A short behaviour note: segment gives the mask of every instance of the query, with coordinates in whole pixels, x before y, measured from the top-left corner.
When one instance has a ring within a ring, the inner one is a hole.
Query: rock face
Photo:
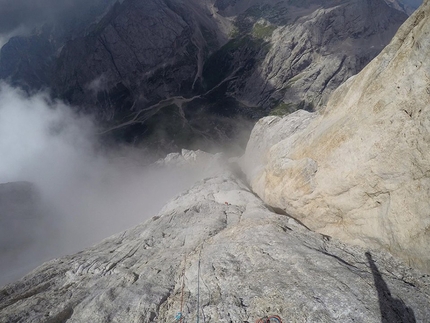
[[[253,34],[262,34],[261,30],[274,30],[269,39],[270,47],[267,54],[237,95],[243,100],[267,107],[276,102],[275,111],[291,112],[299,108],[313,110],[325,104],[330,93],[351,76],[357,73],[375,56],[382,50],[398,29],[397,23],[403,20],[405,16],[399,12],[391,9],[382,1],[347,1],[343,2],[335,1],[324,2],[318,1],[306,1],[291,7],[287,7],[282,15],[275,16],[280,22],[269,16],[258,17],[253,27]],[[282,12],[281,8],[276,9]]]
[[[430,272],[430,255],[427,250],[430,240],[429,224],[430,156],[430,122],[430,66],[426,57],[430,47],[428,40],[430,32],[430,2],[426,1],[400,29],[390,44],[364,70],[341,86],[332,96],[325,111],[301,129],[301,122],[308,122],[306,117],[299,118],[295,115],[276,121],[286,125],[292,135],[278,142],[268,149],[252,152],[255,143],[250,144],[248,154],[259,154],[265,156],[259,170],[250,175],[253,189],[270,205],[282,208],[314,230],[355,244],[381,247],[406,260],[411,265]],[[269,121],[261,121],[255,131],[271,133]],[[291,131],[291,123],[295,124],[297,132]]]
[[[93,0],[89,3],[74,0],[64,4],[34,3],[27,6],[23,3],[19,3],[12,7],[10,14],[23,19],[22,23],[31,22],[27,28],[35,27],[31,21],[37,25],[32,34],[20,37],[14,37],[0,49],[0,78],[6,80],[13,85],[17,85],[29,91],[38,90],[52,85],[52,75],[56,59],[64,44],[72,39],[85,35],[92,24],[97,23],[116,0]],[[35,22],[45,20],[44,24],[40,26]],[[32,18],[26,16],[32,15],[30,7],[35,11]],[[41,9],[44,5],[51,8]]]
[[[430,315],[429,297],[430,280],[398,263],[391,256],[378,252],[367,253],[359,247],[348,247],[333,239],[310,231],[288,216],[272,212],[243,184],[230,175],[205,179],[166,205],[158,214],[144,224],[107,239],[95,246],[82,252],[46,263],[17,283],[6,286],[0,290],[0,322],[173,322],[176,314],[181,308],[186,322],[196,321],[198,316],[202,322],[251,322],[266,315],[279,315],[286,322],[411,322],[424,322]]]
[[[170,148],[191,147],[192,139],[199,138],[203,147],[212,139],[223,142],[239,133],[237,117],[254,120],[271,112],[282,114],[301,108],[311,110],[325,104],[329,94],[346,79],[361,70],[390,40],[399,26],[407,17],[404,13],[388,7],[383,0],[366,1],[354,0],[340,2],[335,0],[280,1],[276,0],[232,1],[125,0],[120,2],[100,1],[97,13],[84,20],[77,19],[79,28],[58,32],[56,27],[40,29],[34,36],[14,38],[2,48],[0,59],[0,78],[29,89],[50,87],[57,96],[98,116],[105,128],[105,134],[131,142],[139,141],[146,137],[146,144]]]

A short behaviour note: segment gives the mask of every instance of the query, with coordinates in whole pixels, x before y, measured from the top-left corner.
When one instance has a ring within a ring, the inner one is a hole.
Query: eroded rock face
[[[374,57],[378,54],[391,39],[397,30],[399,25],[406,16],[398,11],[388,8],[384,1],[347,1],[343,2],[329,1],[323,4],[319,1],[307,1],[287,8],[283,18],[285,23],[271,23],[269,19],[263,17],[253,28],[259,30],[256,26],[277,26],[270,38],[270,49],[261,64],[247,82],[243,90],[239,95],[242,99],[259,105],[268,106],[272,102],[278,102],[277,108],[286,112],[291,112],[299,108],[313,110],[325,105],[330,94],[349,77],[357,73]]]
[[[429,37],[430,33],[430,2],[426,1],[406,22],[383,52],[355,77],[350,79],[333,94],[325,111],[310,123],[304,130],[278,142],[267,151],[265,168],[251,178],[253,188],[268,204],[282,208],[315,230],[356,244],[381,247],[406,260],[411,265],[430,271],[430,258],[428,247],[430,242],[429,217],[430,125],[430,66],[426,57],[430,49]]]
[[[166,205],[159,214],[143,224],[107,239],[95,246],[77,254],[48,262],[31,273],[22,280],[0,290],[0,322],[51,322],[58,321],[77,322],[172,322],[181,305],[181,295],[183,294],[183,314],[188,323],[198,318],[205,322],[252,322],[265,315],[276,314],[288,322],[382,322],[423,322],[430,316],[429,279],[402,265],[386,254],[375,252],[365,255],[365,249],[346,246],[334,239],[309,231],[290,217],[272,212],[246,186],[229,175],[204,180]]]

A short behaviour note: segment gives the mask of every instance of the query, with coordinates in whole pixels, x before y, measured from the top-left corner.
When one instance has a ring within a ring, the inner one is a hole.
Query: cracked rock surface
[[[198,315],[201,322],[253,322],[264,315],[278,314],[287,322],[382,322],[425,322],[430,315],[430,278],[406,267],[387,254],[374,251],[366,255],[363,248],[346,246],[335,239],[310,231],[289,216],[272,212],[242,183],[228,174],[222,176],[205,179],[167,204],[158,214],[143,224],[111,237],[84,251],[46,263],[19,281],[0,290],[0,322],[173,322],[176,314],[181,309],[181,295],[183,295],[183,314],[186,322],[196,321]]]
[[[425,0],[423,5],[404,23],[389,45],[358,75],[351,78],[333,93],[326,109],[310,122],[296,114],[281,119],[260,121],[255,130],[266,138],[273,131],[280,132],[276,125],[271,130],[271,125],[283,124],[289,129],[289,136],[273,143],[268,149],[250,141],[248,154],[263,155],[261,165],[252,173],[248,172],[254,191],[268,204],[283,209],[314,230],[355,244],[382,248],[402,258],[415,268],[430,272],[430,255],[428,251],[430,240],[429,192],[430,188],[430,145],[430,67],[427,55],[430,49],[429,37],[430,33],[430,2]],[[266,141],[259,138],[251,141]]]

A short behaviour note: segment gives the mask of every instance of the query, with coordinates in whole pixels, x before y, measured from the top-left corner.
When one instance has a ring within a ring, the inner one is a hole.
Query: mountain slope
[[[27,88],[51,87],[55,95],[89,112],[96,114],[104,127],[104,134],[131,142],[138,142],[146,137],[146,144],[174,149],[183,146],[190,146],[191,138],[198,138],[205,142],[213,140],[224,142],[239,132],[235,118],[239,117],[251,120],[270,113],[285,113],[300,108],[313,109],[325,104],[328,95],[345,80],[359,71],[386,45],[402,22],[406,19],[406,15],[387,6],[383,0],[368,1],[350,0],[341,3],[335,0],[324,1],[310,0],[304,2],[264,0],[246,1],[228,1],[126,0],[112,5],[106,14],[94,17],[91,23],[81,23],[82,28],[66,37],[59,37],[49,28],[29,37],[14,38],[2,48],[0,59],[0,77]]]
[[[426,1],[400,29],[390,44],[363,71],[343,84],[331,97],[326,109],[309,123],[309,116],[294,116],[295,120],[284,119],[261,121],[256,130],[259,134],[270,133],[271,124],[278,125],[273,130],[278,132],[284,123],[288,129],[292,122],[294,131],[277,141],[273,140],[260,149],[254,142],[249,145],[248,159],[254,154],[265,156],[249,175],[252,180],[252,187],[268,204],[282,208],[302,221],[312,229],[356,244],[381,247],[404,259],[411,265],[429,271],[430,265],[428,246],[430,241],[429,226],[429,151],[430,107],[429,67],[426,55],[430,49],[428,39],[430,32],[430,2]],[[299,126],[304,119],[307,124]]]
[[[430,314],[428,294],[430,287],[428,278],[409,270],[386,255],[377,252],[365,254],[365,250],[346,246],[325,236],[311,232],[287,216],[273,213],[245,186],[232,176],[226,175],[204,180],[166,205],[159,214],[143,224],[105,240],[98,245],[74,255],[51,261],[38,268],[21,281],[7,286],[0,290],[0,322],[173,322],[177,312],[181,310],[187,322],[198,320],[197,315],[202,322],[252,322],[265,315],[278,314],[287,322],[361,322],[385,322],[423,322]]]

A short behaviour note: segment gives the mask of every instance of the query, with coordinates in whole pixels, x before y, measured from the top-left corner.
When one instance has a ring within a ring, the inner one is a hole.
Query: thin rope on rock
[[[185,278],[186,260],[186,254],[184,257],[184,265],[182,273],[182,280],[181,293],[180,308],[180,312],[178,313],[177,314],[175,318],[175,322],[182,322],[184,318],[183,315],[184,297]]]
[[[200,249],[198,265],[198,270],[197,293],[197,323],[199,323],[199,319],[200,307],[200,276],[201,258],[201,253],[202,249]]]

